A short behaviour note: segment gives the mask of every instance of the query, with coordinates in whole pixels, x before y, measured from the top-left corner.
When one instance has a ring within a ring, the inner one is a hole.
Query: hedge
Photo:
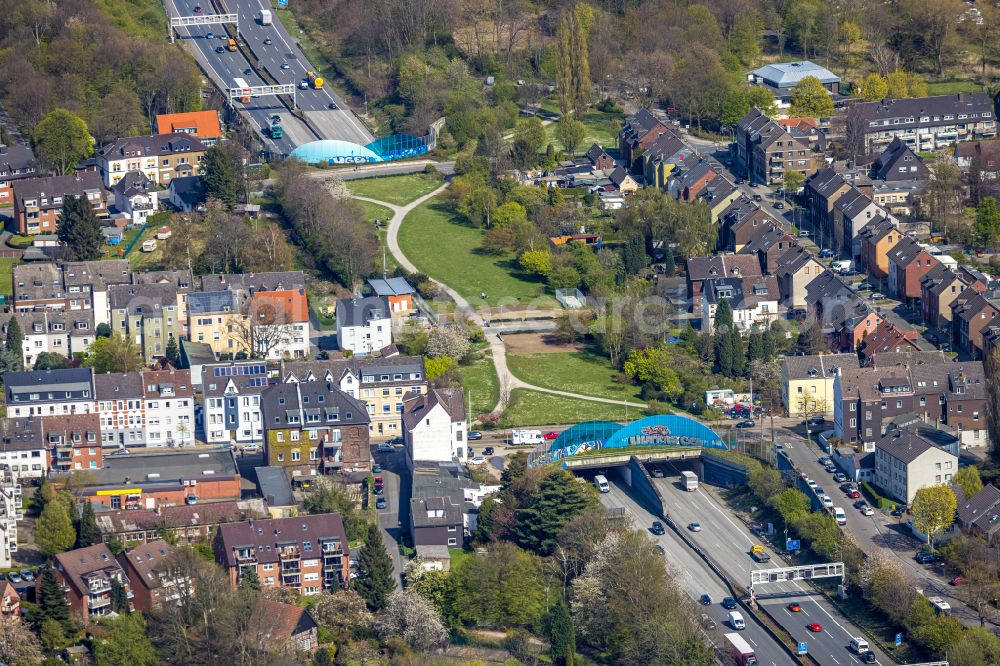
[[[866,481],[861,481],[860,485],[865,496],[880,509],[891,509],[898,504],[896,502],[883,497]]]

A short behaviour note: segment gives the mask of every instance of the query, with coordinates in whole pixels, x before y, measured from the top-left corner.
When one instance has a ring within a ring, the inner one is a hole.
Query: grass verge
[[[498,379],[491,357],[487,352],[482,357],[467,365],[459,366],[458,371],[463,387],[471,394],[472,412],[470,416],[474,418],[481,414],[491,411],[498,401],[499,393]]]
[[[573,424],[590,420],[601,420],[620,421],[633,420],[645,416],[645,410],[633,408],[626,409],[624,405],[595,402],[544,393],[526,389],[514,389],[511,393],[511,399],[503,414],[500,426],[505,428],[527,426]]]
[[[611,368],[607,359],[589,351],[562,352],[507,356],[508,367],[515,376],[528,383],[541,387],[600,397],[623,400],[639,400],[639,387],[619,383],[615,377],[617,373]]]
[[[12,273],[16,261],[15,259],[5,259],[0,259],[0,293],[9,299],[13,296]]]
[[[422,173],[347,181],[347,185],[352,194],[370,198],[400,206],[405,205],[437,189],[443,183],[440,178]]]
[[[610,114],[591,109],[584,114],[582,121],[586,129],[585,136],[577,147],[577,151],[581,153],[586,151],[594,142],[608,149],[617,148],[617,133],[620,128],[622,114]],[[546,126],[547,140],[552,143],[557,150],[564,150],[563,144],[558,139],[556,133],[557,123],[552,123]]]

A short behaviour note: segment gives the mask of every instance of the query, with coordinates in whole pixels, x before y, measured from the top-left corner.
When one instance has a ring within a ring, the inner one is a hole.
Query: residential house
[[[17,521],[23,518],[22,486],[10,469],[0,466],[0,566],[9,567],[14,566],[13,555],[18,550],[17,527]]]
[[[17,312],[40,309],[61,310],[66,309],[69,300],[64,290],[62,270],[56,264],[49,262],[20,263],[13,267],[12,277],[13,287],[13,307]]]
[[[96,374],[94,380],[96,391],[97,406],[101,424],[101,445],[111,448],[139,447],[145,445],[145,404],[143,398],[143,378],[139,372]]]
[[[267,465],[287,468],[292,476],[325,474],[337,471],[370,470],[369,429],[370,419],[363,404],[337,388],[333,382],[312,381],[308,382],[285,382],[274,384],[261,393],[261,404],[265,433],[265,459]]]
[[[812,175],[806,178],[804,186],[805,197],[808,204],[809,216],[812,221],[815,232],[819,237],[814,239],[818,243],[829,246],[834,244],[834,207],[838,199],[846,192],[852,189],[852,185],[832,167],[826,167],[820,169]]]
[[[233,290],[240,291],[250,296],[258,292],[305,289],[305,279],[303,271],[282,271],[278,272],[247,273],[243,274],[206,274],[201,277],[201,291],[210,291]]]
[[[145,445],[149,447],[172,446],[187,446],[195,443],[195,406],[194,391],[190,370],[169,368],[162,370],[145,370],[141,373],[142,389],[142,397],[145,405],[146,433]]]
[[[144,359],[152,361],[165,355],[169,339],[178,340],[180,335],[180,321],[177,290],[172,284],[112,284],[108,289],[112,331],[132,337],[142,351]]]
[[[827,270],[812,254],[797,244],[793,244],[788,250],[777,259],[774,274],[777,279],[781,298],[781,304],[789,308],[807,308],[806,294],[808,285],[822,273]]]
[[[869,224],[878,222],[880,217],[889,217],[871,198],[853,186],[852,188],[839,197],[834,205],[833,216],[833,238],[835,247],[853,259],[861,258],[861,240],[859,235],[863,228]]]
[[[5,580],[0,585],[0,616],[8,619],[21,617],[20,596],[14,586],[9,581]]]
[[[2,328],[4,335],[12,320],[16,320],[22,335],[22,356],[24,367],[32,368],[40,353],[56,353],[70,360],[75,355],[85,353],[94,341],[96,333],[92,311],[72,312],[53,310],[30,310],[12,313],[5,315],[0,314],[0,321],[4,321]]]
[[[267,388],[269,374],[266,364],[261,361],[247,361],[202,366],[202,389],[204,397],[202,413],[202,423],[206,442],[210,444],[227,443],[232,441],[242,444],[262,442],[264,438],[263,420],[260,407],[261,393]]]
[[[942,484],[948,484],[958,469],[958,456],[937,446],[926,438],[904,430],[896,429],[888,433],[875,444],[875,484],[887,495],[907,504],[911,503],[917,491],[921,488]]]
[[[105,542],[116,540],[123,543],[145,544],[168,536],[177,543],[187,545],[212,540],[219,524],[243,521],[267,516],[267,509],[263,499],[209,502],[204,504],[163,506],[156,509],[104,510],[96,514],[97,525]]]
[[[910,216],[914,214],[915,207],[919,200],[928,181],[875,180],[872,184],[870,196],[876,204],[894,216]]]
[[[98,413],[41,417],[39,426],[30,429],[40,429],[42,443],[48,450],[53,471],[67,473],[79,470],[91,470],[103,468],[104,460],[101,438],[101,420]],[[33,450],[31,455],[40,458],[44,461],[45,451],[38,457]]]
[[[62,267],[62,277],[69,311],[93,309],[95,325],[110,324],[110,306],[108,296],[109,284],[128,284],[133,278],[130,262],[125,259],[110,260],[78,262],[65,262]]]
[[[942,264],[937,264],[921,279],[921,294],[920,298],[922,319],[929,328],[950,332],[952,327],[952,312],[951,305],[966,288],[970,286],[981,292],[986,291],[990,279],[978,271],[965,267],[953,270]]]
[[[930,173],[923,160],[914,150],[897,136],[888,145],[872,165],[872,178],[885,181],[925,181],[929,179]]]
[[[998,530],[1000,530],[1000,491],[991,483],[985,486],[971,498],[962,498],[957,509],[957,521],[962,529],[985,540],[992,546]]]
[[[272,657],[281,656],[292,658],[315,651],[319,647],[318,626],[307,610],[295,604],[281,602],[267,597],[260,596],[250,616],[247,631],[249,639],[259,651]]]
[[[29,147],[17,144],[10,146],[0,144],[0,207],[7,208],[14,206],[14,197],[13,184],[16,180],[33,177],[37,171],[37,165],[35,157]]]
[[[921,280],[932,269],[941,263],[939,259],[930,253],[910,237],[904,237],[889,251],[888,256],[889,269],[888,284],[890,292],[903,300],[919,298],[921,294]]]
[[[392,324],[389,306],[385,299],[377,297],[338,299],[336,309],[337,333],[338,344],[341,350],[348,350],[356,355],[365,356],[386,347],[392,343]]]
[[[702,298],[703,286],[706,281],[722,278],[758,278],[762,276],[759,262],[755,257],[748,255],[738,255],[722,254],[708,257],[692,257],[687,260],[687,294],[694,313],[700,313],[702,308]]]
[[[723,250],[738,252],[766,229],[773,227],[782,229],[789,233],[791,226],[784,218],[776,219],[754,203],[751,208],[738,211],[724,211],[723,216],[720,220],[721,228],[719,232],[719,240]]]
[[[37,371],[7,372],[3,375],[8,417],[48,416],[95,412],[94,374],[91,368],[79,368]]]
[[[219,112],[215,110],[207,110],[193,112],[164,114],[158,114],[154,120],[154,130],[157,135],[180,134],[188,134],[198,139],[206,146],[211,146],[223,138]]]
[[[257,491],[266,503],[268,517],[279,518],[297,515],[298,511],[298,506],[286,467],[280,466],[255,467]]]
[[[246,326],[245,317],[241,314],[236,293],[230,290],[209,292],[194,292],[189,294],[187,300],[187,326],[189,339],[194,342],[209,345],[216,358],[233,358],[239,352],[244,350],[240,333]]]
[[[385,279],[369,278],[368,283],[375,296],[386,300],[390,314],[396,317],[405,317],[417,310],[414,302],[416,291],[403,276]]]
[[[126,216],[129,226],[140,227],[145,224],[149,217],[158,211],[158,192],[154,184],[141,171],[129,171],[112,188],[115,195],[115,205],[118,211]]]
[[[863,366],[868,363],[874,354],[882,352],[893,352],[898,353],[910,351],[923,351],[918,342],[919,336],[916,330],[911,328],[902,328],[887,320],[882,320],[874,330],[866,336],[858,353],[863,356],[862,362]]]
[[[765,228],[754,238],[740,249],[739,254],[748,254],[757,258],[761,267],[761,273],[765,275],[773,274],[777,271],[779,258],[792,248],[798,246],[797,242],[783,229],[779,227]]]
[[[592,165],[594,169],[601,170],[613,170],[617,166],[615,160],[608,154],[608,152],[595,142],[585,153],[585,157]]]
[[[858,134],[863,136],[864,150],[870,153],[880,150],[898,137],[907,145],[918,151],[931,151],[947,147],[956,142],[996,137],[997,133],[993,101],[987,93],[962,93],[957,94],[905,99],[892,99],[854,104],[848,112],[848,127],[855,127]]]
[[[791,107],[792,92],[797,84],[805,77],[814,77],[820,80],[824,88],[833,93],[839,93],[840,78],[825,68],[807,60],[791,62],[769,64],[754,71],[748,75],[748,80],[752,83],[769,91],[775,98],[777,106],[782,109]]]
[[[636,113],[624,118],[622,128],[619,133],[619,149],[621,161],[631,172],[638,167],[637,157],[642,153],[661,136],[665,134],[672,134],[664,119],[658,117],[648,109],[641,109]]]
[[[782,366],[781,385],[783,402],[789,417],[802,417],[809,415],[832,417],[834,413],[834,381],[837,373],[841,368],[854,369],[859,368],[858,355],[853,353],[825,354],[803,356],[784,356]]]
[[[838,276],[831,271],[825,271],[806,286],[806,301],[811,314],[821,326],[828,339],[831,349],[847,352],[856,350],[858,345],[878,324],[882,319],[869,303],[860,297]]]
[[[132,593],[130,580],[123,569],[107,546],[102,543],[54,555],[54,571],[62,584],[72,614],[80,621],[85,623],[92,617],[106,615],[112,612],[112,589],[115,584],[124,588],[131,608]],[[42,577],[36,580],[36,595],[41,588]]]
[[[131,279],[132,284],[152,284],[169,285],[176,289],[177,295],[177,309],[180,333],[185,337],[188,333],[188,316],[187,303],[189,295],[192,291],[194,283],[194,277],[191,269],[171,269],[167,270],[144,271],[132,274]]]
[[[764,276],[756,278],[722,278],[706,281],[702,293],[702,331],[713,332],[718,304],[722,300],[728,300],[732,309],[734,326],[743,334],[748,333],[755,325],[768,326],[778,315],[778,306],[780,295],[776,278],[772,276]]]
[[[0,467],[5,470],[4,474],[12,475],[15,482],[19,483],[24,479],[32,479],[36,481],[47,475],[48,471],[51,442],[46,439],[42,418],[34,417],[0,419]],[[75,414],[71,417],[59,417],[66,419],[77,418]]]
[[[349,579],[349,546],[341,517],[337,512],[286,518],[253,520],[237,523],[220,524],[213,545],[216,561],[227,571],[234,588],[249,569],[254,571],[263,589],[278,587],[289,588],[303,595],[313,595],[346,587]]]
[[[614,191],[619,192],[623,195],[627,195],[635,193],[639,188],[638,184],[624,167],[619,166],[615,168],[608,173],[608,178],[613,186]]]
[[[305,288],[265,291],[258,291],[252,295],[245,308],[247,312],[246,327],[240,334],[240,338],[253,345],[252,355],[274,360],[285,358],[303,358],[310,355],[310,320]]]
[[[282,382],[331,382],[343,392],[363,403],[370,418],[370,437],[380,439],[402,437],[401,420],[404,397],[411,394],[424,394],[428,389],[422,356],[396,356],[378,358],[371,357],[317,361],[282,361]]]
[[[410,530],[412,541],[415,547],[437,546],[447,548],[460,548],[464,545],[463,514],[461,505],[454,503],[449,496],[429,498],[417,497],[410,498]]]
[[[194,593],[193,582],[181,569],[174,559],[177,547],[160,538],[131,547],[117,557],[130,583],[130,589],[133,595],[132,603],[136,611],[147,613],[167,605],[178,605]]]
[[[744,196],[741,190],[726,178],[721,175],[708,182],[698,195],[698,200],[705,202],[709,210],[710,220],[713,224],[717,223],[721,214],[728,208],[731,203]]]
[[[172,178],[201,175],[202,163],[208,146],[189,134],[181,132],[148,136],[120,138],[102,149],[97,155],[97,165],[106,188],[111,188],[129,172],[140,171],[152,182],[164,187],[168,186]]]
[[[671,132],[667,132],[658,136],[656,140],[645,149],[638,158],[641,164],[645,184],[649,187],[656,187],[660,189],[666,189],[669,178],[677,167],[694,154],[691,148],[683,141]]]
[[[694,202],[701,191],[707,187],[708,183],[721,175],[712,166],[710,162],[701,156],[690,156],[681,166],[674,170],[667,184],[667,190],[673,197],[686,202]]]
[[[859,233],[861,264],[868,274],[877,279],[886,279],[889,275],[889,253],[904,236],[898,229],[894,220],[888,217],[879,216],[864,227]]]
[[[36,177],[19,179],[13,182],[14,215],[13,222],[14,231],[22,235],[55,234],[58,227],[58,219],[61,213],[65,199],[70,196],[87,199],[97,214],[102,215],[107,214],[107,201],[100,176],[95,172],[84,171],[64,176]]]
[[[404,445],[406,449],[407,463],[411,470],[415,461],[447,462],[454,460],[465,463],[469,458],[466,422],[465,393],[461,388],[433,388],[423,394],[408,394],[404,399],[402,417]]]
[[[807,140],[794,136],[787,130],[764,115],[758,109],[753,109],[738,122],[736,128],[737,162],[745,171],[749,180],[756,183],[771,184],[783,182],[784,174],[791,171],[799,171],[805,178],[813,173],[820,164]]]
[[[954,150],[954,157],[958,166],[966,173],[978,172],[987,178],[995,178],[1000,176],[1000,140],[991,140],[987,141],[968,141],[956,142]]]
[[[182,176],[171,179],[166,196],[167,202],[180,212],[191,212],[202,208],[205,200],[204,178],[200,176]]]

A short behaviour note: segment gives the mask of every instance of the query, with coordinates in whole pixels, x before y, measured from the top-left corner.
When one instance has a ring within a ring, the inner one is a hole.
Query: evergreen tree
[[[11,317],[10,322],[7,326],[7,341],[4,347],[7,351],[8,362],[11,367],[6,368],[9,370],[24,370],[24,334],[21,333],[21,325],[17,323],[17,318]]]
[[[101,534],[96,524],[96,518],[91,502],[87,501],[83,504],[77,527],[77,548],[84,548],[101,542]]]
[[[65,198],[63,208],[58,221],[58,238],[68,246],[77,260],[86,261],[99,259],[101,255],[101,248],[104,242],[100,222],[89,201],[86,197],[78,197],[70,195]]]
[[[116,579],[112,579],[111,584],[111,606],[113,611],[123,615],[131,612],[128,596],[124,585]]]
[[[36,523],[35,530],[35,540],[42,553],[50,557],[56,554],[64,552],[73,547],[77,537],[72,520],[66,507],[66,503],[57,498],[46,503]]]
[[[358,559],[358,577],[351,586],[364,598],[370,610],[380,610],[386,607],[389,595],[395,587],[392,563],[385,549],[380,530],[376,524],[370,524],[368,533]]]
[[[39,614],[42,619],[54,620],[64,627],[70,625],[70,609],[61,583],[50,561],[42,570],[38,594]]]
[[[751,360],[764,360],[764,339],[767,335],[756,326],[754,326],[751,331],[749,338],[747,356]]]
[[[664,274],[668,277],[673,277],[676,271],[676,266],[674,254],[672,248],[667,248],[664,263]]]
[[[538,490],[517,513],[517,520],[513,530],[517,543],[523,548],[543,556],[551,554],[556,545],[556,538],[562,528],[569,520],[592,504],[593,497],[588,488],[577,482],[571,473],[560,470],[550,474],[541,480]]]
[[[96,337],[103,337],[107,338],[112,336],[113,332],[109,324],[103,322],[97,325],[96,332]]]
[[[553,664],[557,666],[573,666],[575,651],[575,631],[573,620],[564,603],[560,601],[551,609],[548,621],[550,646],[550,652]]]
[[[178,344],[174,336],[171,335],[166,346],[165,353],[165,357],[168,363],[175,368],[180,366],[180,360]]]
[[[732,327],[727,335],[728,343],[730,347],[730,356],[732,365],[731,376],[735,377],[744,375],[746,367],[747,361],[742,337],[736,328]]]
[[[717,306],[715,320],[715,360],[718,371],[725,376],[733,376],[734,362],[729,334],[733,327],[733,313],[728,299],[722,299]]]
[[[202,169],[206,197],[221,200],[231,211],[237,202],[241,187],[240,174],[237,151],[227,145],[232,142],[220,142],[207,150],[205,154]]]
[[[261,588],[260,580],[257,572],[255,568],[249,568],[241,573],[239,585],[244,588],[254,591],[259,591]]]
[[[623,262],[626,273],[630,275],[635,275],[646,266],[647,261],[647,257],[645,249],[645,239],[641,236],[636,234],[629,237],[623,250]]]

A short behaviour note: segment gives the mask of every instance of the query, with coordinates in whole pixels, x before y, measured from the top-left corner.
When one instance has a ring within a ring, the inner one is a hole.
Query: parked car
[[[801,238],[808,238],[812,235],[811,234],[808,230],[803,230],[799,232],[798,236]]]
[[[866,281],[863,281],[857,285],[857,290],[861,291],[866,290],[870,290],[873,288],[872,284]]]
[[[116,450],[110,455],[114,456],[129,455],[130,451],[126,448],[120,448]],[[248,449],[245,445],[244,450]]]
[[[483,455],[486,456],[494,455],[495,452],[494,447],[485,447],[483,451]]]
[[[559,437],[559,433],[554,431],[549,432],[543,434],[543,438],[547,440],[553,440]]]
[[[402,436],[397,436],[388,441],[388,443],[394,446],[401,446],[404,444],[404,440]]]
[[[812,428],[821,426],[825,423],[825,419],[821,417],[813,417],[806,420],[806,425]]]
[[[704,605],[708,606],[712,604],[712,600],[710,595],[706,593],[706,594],[701,595],[700,600],[701,604]]]
[[[865,516],[873,516],[875,513],[874,509],[870,506],[866,506],[861,509],[861,513]]]
[[[382,471],[382,467],[380,464],[376,463],[372,465],[372,472],[374,473],[378,473]]]
[[[820,251],[818,255],[821,258],[832,258],[836,256],[836,253],[831,249],[827,248]]]
[[[469,431],[467,434],[467,439],[474,441],[480,440],[483,438],[483,434],[478,431]]]
[[[814,493],[820,497],[822,497],[826,494],[823,488],[817,485],[813,489]]]
[[[851,489],[847,494],[851,499],[857,499],[861,497],[861,496],[860,492],[855,489]]]
[[[735,428],[750,428],[755,426],[755,422],[752,420],[745,420],[737,423]]]
[[[855,489],[853,484],[849,482],[846,482],[841,484],[840,488],[843,492],[848,493]]]
[[[241,449],[243,453],[256,453],[260,451],[260,444],[249,444],[243,445]],[[127,454],[127,450],[122,450],[125,451]]]
[[[833,499],[828,496],[824,494],[821,498],[822,505],[826,508],[833,508]]]
[[[832,459],[827,456],[823,456],[819,458],[818,459],[819,464],[826,466],[832,463]]]
[[[487,462],[484,456],[478,455],[480,456],[474,456],[471,460],[470,458],[469,464],[478,465],[483,465]]]
[[[948,583],[953,586],[957,586],[964,585],[968,583],[967,579],[961,576],[954,576]]]
[[[11,583],[19,583],[23,581],[19,573],[15,571],[9,573],[8,577]]]
[[[869,297],[871,301],[884,300],[885,298],[886,297],[882,294],[878,292],[873,292]]]
[[[376,509],[385,509],[387,505],[386,500],[384,496],[377,496],[376,501]]]
[[[837,472],[833,477],[833,481],[839,483],[844,481],[848,478],[845,474]]]
[[[906,508],[902,507],[897,507],[891,511],[890,515],[894,517],[901,517],[904,513]]]
[[[377,446],[377,452],[392,452],[395,450],[391,443],[382,443]]]
[[[831,474],[836,473],[838,469],[835,465],[831,463],[824,468],[826,472],[831,473]]]
[[[23,579],[30,582],[35,580],[35,576],[32,570],[28,569],[23,569],[20,573]]]
[[[917,563],[924,564],[929,564],[936,563],[941,561],[941,557],[936,554],[924,551],[921,551],[916,554],[915,559]]]
[[[763,197],[759,194],[754,194],[752,198],[754,202],[761,202]]]
[[[774,208],[780,210],[784,208],[784,206],[783,202],[779,201],[773,204]]]
[[[384,494],[384,486],[380,485],[376,485],[375,487],[374,485],[373,491],[376,496],[379,496]]]
[[[650,530],[653,534],[658,535],[665,535],[665,529],[663,525],[660,521],[653,521]]]
[[[380,476],[375,476],[374,479],[374,485],[377,486],[384,486],[384,479]]]
[[[864,500],[860,500],[856,502],[855,502],[853,506],[857,509],[861,510],[868,506],[866,501]]]

